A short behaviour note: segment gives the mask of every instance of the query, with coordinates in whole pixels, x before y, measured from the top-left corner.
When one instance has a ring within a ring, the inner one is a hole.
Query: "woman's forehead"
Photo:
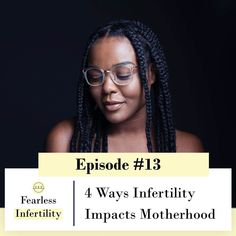
[[[126,37],[116,36],[117,37],[111,36],[107,36],[109,37],[104,37],[97,40],[95,42],[92,46],[90,50],[89,57],[89,64],[92,64],[100,67],[107,68],[111,67],[112,65],[117,64],[128,61],[133,63],[136,64],[136,56],[133,47],[130,42]]]

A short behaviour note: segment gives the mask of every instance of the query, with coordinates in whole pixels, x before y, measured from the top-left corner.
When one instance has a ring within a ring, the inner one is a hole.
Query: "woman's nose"
[[[104,82],[102,86],[104,93],[108,94],[111,93],[115,93],[117,91],[117,87],[116,85],[112,79],[111,75],[112,76],[115,76],[109,71],[105,73],[105,75]]]

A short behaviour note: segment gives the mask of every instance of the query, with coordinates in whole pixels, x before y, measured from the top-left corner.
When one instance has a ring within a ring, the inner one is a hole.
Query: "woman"
[[[75,119],[61,122],[53,128],[49,135],[47,143],[47,151],[52,152],[170,152],[200,152],[204,150],[199,139],[194,135],[181,131],[175,130],[172,114],[170,97],[168,85],[168,72],[165,58],[157,37],[148,27],[141,23],[136,21],[119,20],[108,24],[98,29],[91,37],[86,48],[82,65],[82,72],[78,82],[77,115]]]

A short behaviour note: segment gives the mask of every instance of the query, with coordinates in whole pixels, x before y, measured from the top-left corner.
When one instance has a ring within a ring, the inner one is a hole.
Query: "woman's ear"
[[[156,80],[155,70],[153,64],[149,64],[148,66],[147,77],[148,81],[148,85],[149,89],[151,88],[152,84],[154,84]]]

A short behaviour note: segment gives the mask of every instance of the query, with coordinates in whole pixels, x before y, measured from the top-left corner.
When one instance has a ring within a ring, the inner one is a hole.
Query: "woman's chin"
[[[119,114],[109,114],[105,113],[104,115],[107,121],[112,124],[117,124],[122,123],[125,119],[126,118],[120,115],[122,114],[117,115]]]

